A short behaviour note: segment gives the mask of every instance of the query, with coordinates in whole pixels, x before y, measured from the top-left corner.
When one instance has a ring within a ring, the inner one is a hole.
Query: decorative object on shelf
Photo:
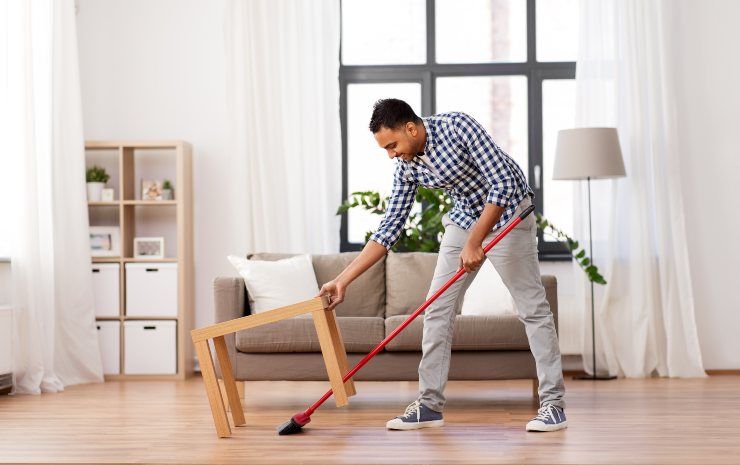
[[[116,226],[90,226],[90,231],[89,231],[91,255],[94,257],[113,257],[120,256],[120,229]]]
[[[593,266],[593,247],[591,221],[591,179],[600,179],[622,177],[626,175],[616,128],[576,128],[559,131],[553,168],[553,180],[587,180],[589,231],[589,245],[590,265]],[[592,357],[591,373],[581,379],[603,380],[614,379],[614,376],[598,374],[596,363],[595,328],[594,279],[590,279],[590,286]]]
[[[160,181],[142,180],[141,191],[141,196],[142,200],[147,200],[151,201],[156,200],[162,200],[162,185]]]
[[[102,189],[101,197],[101,201],[106,202],[110,202],[114,201],[114,196],[115,196],[113,188],[106,188]]]
[[[165,179],[162,184],[162,200],[173,200],[174,198],[174,189],[172,184],[170,180],[169,179]]]
[[[164,258],[164,237],[136,237],[134,240],[134,258],[159,259]]]
[[[88,201],[91,202],[97,202],[101,201],[101,192],[110,177],[104,168],[94,165],[94,166],[86,170],[87,193]]]

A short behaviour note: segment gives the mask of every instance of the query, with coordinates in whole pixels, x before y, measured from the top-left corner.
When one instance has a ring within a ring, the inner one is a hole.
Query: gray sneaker
[[[423,405],[418,400],[411,403],[406,409],[404,414],[388,421],[386,425],[387,429],[396,430],[412,430],[417,429],[444,426],[443,413],[434,411]]]
[[[526,425],[526,431],[534,431],[543,432],[556,431],[567,427],[567,422],[564,410],[556,406],[549,404],[544,404],[538,411],[538,415]]]

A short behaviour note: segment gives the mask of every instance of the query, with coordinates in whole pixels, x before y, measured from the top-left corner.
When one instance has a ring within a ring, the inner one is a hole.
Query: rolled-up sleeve
[[[472,117],[464,113],[457,113],[453,124],[463,146],[467,150],[475,164],[480,170],[491,186],[485,202],[504,207],[508,206],[510,197],[518,190],[515,176],[501,154],[500,150],[486,130]]]
[[[399,239],[406,221],[413,206],[418,183],[414,181],[406,179],[405,172],[401,163],[399,161],[394,174],[392,193],[387,206],[385,214],[376,232],[372,234],[369,240],[374,241],[382,245],[389,250]]]

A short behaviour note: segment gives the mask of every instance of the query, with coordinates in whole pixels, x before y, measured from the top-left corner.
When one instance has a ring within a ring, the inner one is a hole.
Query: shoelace
[[[406,409],[403,415],[403,417],[408,417],[412,415],[414,413],[416,413],[417,417],[417,422],[420,418],[420,403],[417,399],[417,401],[412,402]]]
[[[557,420],[554,415],[553,410],[557,408],[552,405],[548,404],[538,409],[538,414],[535,418],[535,420],[539,420],[544,421],[551,419],[553,423],[557,423]]]

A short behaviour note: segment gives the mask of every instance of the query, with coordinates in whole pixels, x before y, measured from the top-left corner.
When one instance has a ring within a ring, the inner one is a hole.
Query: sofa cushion
[[[452,350],[470,351],[493,350],[528,350],[529,346],[524,327],[516,315],[456,315],[452,346]],[[421,315],[386,345],[385,349],[389,351],[420,351],[423,331],[423,315]],[[385,321],[386,337],[404,322],[407,316],[403,315],[388,317]]]
[[[236,347],[238,351],[247,353],[294,352],[321,352],[320,346],[312,317],[304,315],[237,332],[236,337]],[[337,317],[340,332],[347,352],[368,352],[380,343],[384,337],[384,319],[377,317]]]
[[[384,316],[386,294],[385,289],[385,258],[383,258],[350,284],[345,293],[345,300],[335,308],[337,316],[378,317]],[[333,279],[358,256],[360,252],[348,252],[339,254],[312,255],[312,261],[319,288],[325,283]],[[294,254],[260,253],[248,256],[253,260],[267,260],[272,261],[294,256]]]
[[[253,302],[252,313],[258,313],[286,306],[311,299],[316,296],[319,291],[310,255],[300,255],[276,261],[249,260],[229,254],[228,259],[243,278],[249,295]],[[292,284],[286,287],[286,281]]]
[[[425,301],[433,276],[437,260],[437,253],[409,252],[407,253],[389,253],[386,258],[386,317],[411,314]]]

